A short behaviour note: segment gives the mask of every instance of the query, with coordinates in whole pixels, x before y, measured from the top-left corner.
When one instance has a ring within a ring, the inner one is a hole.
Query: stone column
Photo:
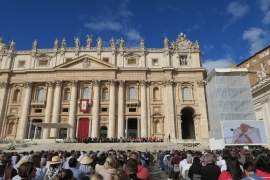
[[[22,113],[22,117],[21,119],[19,128],[20,130],[18,134],[18,139],[24,139],[26,134],[26,131],[28,123],[29,114],[31,99],[32,89],[33,83],[31,82],[26,82],[25,81],[24,86],[26,90],[25,93],[23,106]]]
[[[141,91],[141,136],[144,137],[148,137],[148,133],[147,132],[148,128],[147,115],[147,107],[146,90],[146,81],[142,80],[144,81],[140,81]]]
[[[4,117],[6,106],[7,108],[7,103],[6,103],[9,95],[11,91],[10,89],[11,87],[9,83],[4,82],[0,82],[0,131],[2,134],[2,131],[4,123]],[[1,63],[1,58],[0,61]]]
[[[125,98],[124,94],[125,82],[123,81],[119,81],[118,99],[118,138],[122,137],[123,139],[125,136],[125,127],[124,112],[125,112],[124,109],[125,109],[124,104],[124,96]]]
[[[28,133],[28,137],[26,138],[30,139],[30,136],[32,124],[32,120],[30,120],[29,125]]]
[[[173,86],[173,81],[171,80],[166,80],[165,82],[166,90],[167,106],[167,119],[168,124],[167,126],[168,128],[167,131],[169,135],[170,133],[171,139],[175,139],[175,119],[174,104],[174,100],[173,89],[172,84]]]
[[[74,81],[76,80],[72,81],[71,82],[71,87],[72,85],[71,92],[70,106],[69,113],[69,124],[73,127],[70,129],[70,133],[69,137],[74,140],[75,132],[76,126],[75,128],[76,122],[76,118],[77,102],[77,87],[78,81]]]
[[[126,129],[125,130],[126,138],[128,138],[128,118],[126,118],[126,124],[125,125]]]
[[[115,82],[114,80],[110,80],[109,82],[110,86],[110,94],[109,111],[109,127],[108,131],[109,129],[108,136],[109,138],[112,137],[114,138],[115,136]]]
[[[195,115],[193,118],[194,124],[195,134],[196,138],[195,136],[196,140],[201,139],[201,135],[200,130],[201,126],[200,128],[200,117]]]
[[[98,80],[94,80],[93,84],[94,88],[94,92],[93,105],[93,111],[92,128],[92,133],[91,137],[99,137],[99,112],[100,100],[99,96],[100,92],[99,93],[100,89],[100,81]]]
[[[182,139],[182,128],[181,130],[182,126],[181,114],[182,115],[181,113],[180,116],[177,117],[178,123],[178,139]]]
[[[140,118],[137,118],[137,128],[138,126],[137,134],[138,132],[137,137],[141,138],[139,137],[141,137],[140,132]]]
[[[90,138],[91,134],[91,128],[92,120],[93,119],[89,118],[89,125],[88,129],[89,127],[88,131],[88,135]],[[77,135],[77,137],[78,137],[78,136]]]
[[[79,119],[77,119],[76,122],[76,136],[78,139],[78,131]]]
[[[61,101],[62,82],[62,81],[57,80],[55,83],[56,87],[55,86],[54,101],[53,110],[52,123],[59,123],[59,117]],[[54,128],[51,128],[50,134],[50,138],[51,137],[57,138],[58,136],[58,129]]]
[[[53,102],[53,89],[54,83],[52,82],[47,82],[48,90],[47,99],[45,113],[45,123],[50,123],[51,119],[51,115]],[[49,139],[49,129],[47,128],[42,128],[44,129],[43,132],[43,139]]]
[[[34,134],[34,138],[32,139],[36,139],[37,128],[39,127],[35,126]]]

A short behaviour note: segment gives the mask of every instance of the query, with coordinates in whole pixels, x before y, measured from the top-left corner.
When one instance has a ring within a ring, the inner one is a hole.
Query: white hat
[[[86,156],[83,157],[80,162],[82,164],[89,164],[93,162],[93,159],[86,155]]]
[[[61,162],[59,156],[56,156],[52,157],[52,160],[48,163],[51,164],[60,164]]]

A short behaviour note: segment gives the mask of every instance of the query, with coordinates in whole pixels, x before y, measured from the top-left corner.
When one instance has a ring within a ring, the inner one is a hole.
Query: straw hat
[[[28,160],[24,159],[22,160],[20,160],[17,165],[18,168],[19,166],[20,168],[21,164],[28,162]]]
[[[89,164],[93,162],[93,159],[88,156],[84,156],[81,160],[80,163],[83,164]]]
[[[59,156],[56,156],[52,157],[51,163],[50,161],[49,164],[60,164],[61,162]]]

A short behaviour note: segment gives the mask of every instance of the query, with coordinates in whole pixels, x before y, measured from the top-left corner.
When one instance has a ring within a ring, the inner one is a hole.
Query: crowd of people
[[[82,141],[85,143],[95,143],[99,142],[104,143],[111,143],[128,142],[141,142],[139,143],[144,142],[164,142],[163,139],[162,139],[158,137],[142,137],[138,138],[140,137],[135,138],[133,137],[125,138],[119,137],[121,138],[116,138],[110,137],[112,138],[106,137],[107,138],[103,137],[99,138],[92,137],[84,138],[83,136]]]
[[[151,180],[147,167],[156,162],[162,172],[168,174],[168,179],[200,180],[252,180],[263,179],[270,180],[270,153],[268,149],[254,150],[242,150],[228,149],[211,151],[207,150],[200,151],[182,150],[160,151],[153,156],[147,149],[143,152],[133,150],[121,151],[111,149],[110,150],[93,152],[77,151],[73,150],[69,152],[65,151],[56,151],[52,150],[46,151],[34,151],[18,153],[19,152],[0,152],[0,179],[9,180],[62,180]]]
[[[170,151],[160,151],[157,157],[159,168],[164,171],[168,175],[168,179],[180,178],[186,180],[252,180],[260,180],[258,179],[270,180],[270,154],[269,149],[262,148],[261,150],[252,150],[252,151],[241,149],[242,150],[231,149],[227,149],[216,151],[209,151],[205,150],[201,151],[178,151],[174,150]]]

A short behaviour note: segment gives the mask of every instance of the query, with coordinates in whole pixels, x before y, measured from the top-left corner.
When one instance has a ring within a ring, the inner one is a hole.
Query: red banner
[[[89,103],[89,99],[80,99],[80,112],[88,112]]]

